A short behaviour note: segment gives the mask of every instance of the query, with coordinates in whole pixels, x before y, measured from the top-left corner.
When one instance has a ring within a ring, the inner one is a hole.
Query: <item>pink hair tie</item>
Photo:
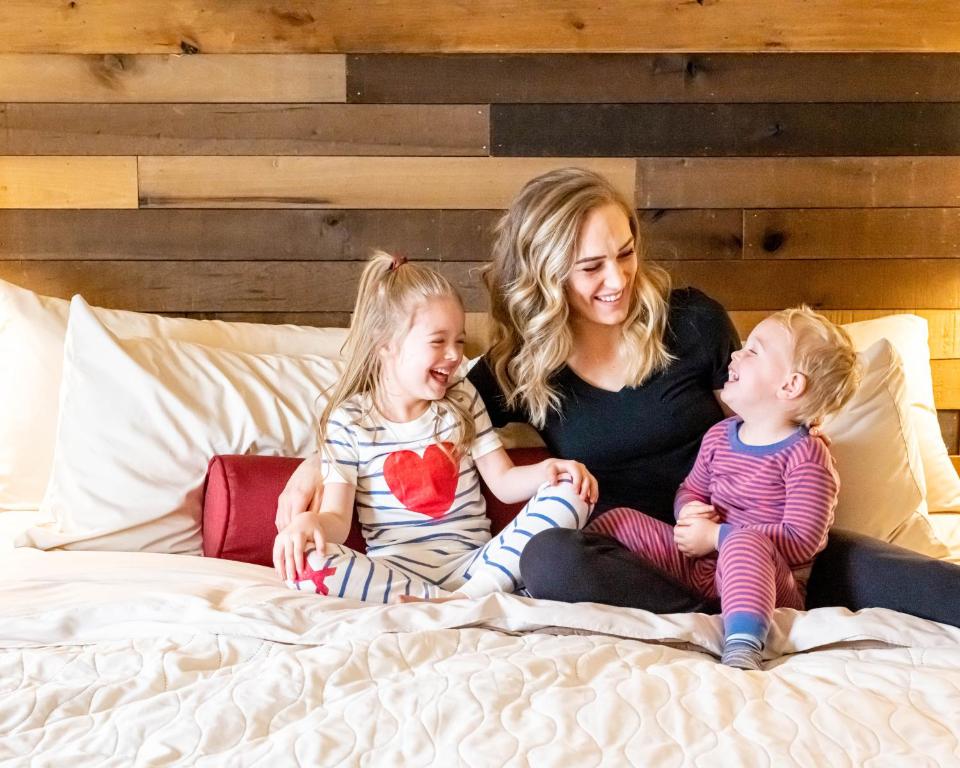
[[[394,255],[391,267],[391,271],[394,271],[404,264],[406,264],[408,260],[405,256],[399,255]]]

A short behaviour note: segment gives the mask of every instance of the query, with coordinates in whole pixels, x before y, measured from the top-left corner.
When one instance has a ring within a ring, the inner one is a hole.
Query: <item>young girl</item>
[[[580,462],[552,459],[530,466],[514,466],[493,430],[483,404],[471,383],[454,379],[463,356],[465,315],[454,287],[438,273],[382,252],[375,254],[363,272],[349,337],[345,345],[346,369],[321,416],[318,429],[325,488],[319,512],[305,511],[295,516],[276,538],[273,561],[281,578],[296,589],[374,602],[406,598],[437,599],[480,596],[495,591],[511,592],[520,588],[519,555],[533,534],[550,527],[582,528],[597,494],[596,481]],[[536,495],[505,530],[492,540],[479,483],[480,476],[498,498],[507,503],[527,500]],[[366,556],[343,547],[356,506],[367,548]],[[303,563],[304,548],[311,541],[315,547]]]
[[[677,523],[675,527],[630,508],[612,509],[589,525],[588,530],[611,536],[646,560],[709,598],[720,597],[725,636],[722,663],[745,669],[759,669],[761,652],[775,606],[804,609],[805,585],[815,556],[824,548],[837,501],[838,481],[826,443],[808,435],[807,427],[843,406],[855,391],[860,376],[856,356],[847,333],[804,306],[778,313],[762,321],[751,333],[743,349],[733,353],[721,399],[738,415],[715,424],[704,436],[694,467],[676,494],[674,506]]]

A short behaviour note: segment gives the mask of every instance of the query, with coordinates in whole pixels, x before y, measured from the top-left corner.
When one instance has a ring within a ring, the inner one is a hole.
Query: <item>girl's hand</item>
[[[720,527],[716,522],[700,517],[679,519],[674,529],[674,538],[678,548],[682,554],[690,558],[701,557],[716,551]]]
[[[315,512],[319,511],[323,490],[323,480],[321,466],[321,457],[318,453],[302,462],[290,477],[284,489],[279,496],[275,522],[278,532],[283,531],[298,514],[307,511]]]
[[[582,463],[576,461],[559,459],[547,459],[546,468],[548,480],[552,485],[556,485],[564,474],[570,477],[576,492],[584,502],[592,504],[596,503],[598,496],[598,484],[596,479]]]
[[[304,569],[305,554],[309,549],[311,543],[321,553],[325,550],[326,538],[319,515],[312,511],[305,511],[295,516],[291,521],[276,537],[273,550],[273,563],[281,581],[294,581]]]
[[[677,514],[677,521],[694,518],[700,518],[709,520],[718,523],[720,522],[720,515],[716,511],[714,506],[697,501],[691,501],[684,505]]]

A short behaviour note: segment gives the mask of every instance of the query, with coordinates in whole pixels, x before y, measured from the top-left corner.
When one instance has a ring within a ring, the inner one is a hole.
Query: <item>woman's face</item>
[[[627,217],[618,205],[612,203],[594,209],[588,213],[584,221],[575,255],[573,269],[565,287],[571,315],[574,321],[610,326],[624,324],[629,311],[638,265],[634,239]]]

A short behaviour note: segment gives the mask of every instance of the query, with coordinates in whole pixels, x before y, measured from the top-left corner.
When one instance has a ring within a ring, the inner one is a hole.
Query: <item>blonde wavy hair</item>
[[[806,378],[806,386],[796,418],[797,422],[808,427],[819,423],[822,419],[843,407],[857,390],[863,372],[852,342],[846,331],[806,305],[775,312],[770,318],[788,329],[794,344],[793,362],[794,370]]]
[[[524,407],[533,426],[543,427],[549,410],[560,410],[560,397],[550,380],[571,355],[573,340],[569,325],[570,313],[565,287],[573,269],[583,223],[591,210],[615,203],[628,219],[638,255],[639,266],[630,300],[629,313],[622,327],[623,350],[630,365],[627,375],[628,385],[637,386],[672,360],[664,341],[668,313],[669,275],[663,270],[640,259],[639,226],[633,206],[604,176],[580,168],[565,168],[542,174],[526,184],[498,223],[492,261],[484,270],[484,280],[490,296],[492,325],[488,361],[510,408]]]
[[[337,384],[321,396],[328,395],[328,399],[318,419],[317,430],[318,448],[327,455],[325,438],[332,413],[355,396],[363,394],[360,419],[377,407],[382,371],[380,350],[391,342],[400,338],[411,328],[416,310],[431,299],[453,298],[462,306],[462,300],[454,286],[444,277],[429,268],[397,258],[383,251],[376,251],[362,272],[356,303],[348,335],[341,352],[346,361],[345,369]],[[451,459],[455,461],[467,451],[475,436],[475,425],[465,393],[451,385],[440,402],[434,427],[434,434],[440,446],[439,433],[445,408],[453,415],[456,438]]]

